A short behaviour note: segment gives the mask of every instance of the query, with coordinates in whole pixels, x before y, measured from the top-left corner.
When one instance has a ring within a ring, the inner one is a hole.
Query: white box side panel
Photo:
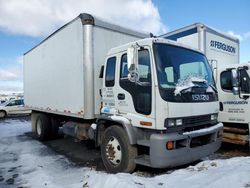
[[[199,49],[199,37],[198,33],[193,33],[193,34],[181,37],[177,39],[177,42],[187,45],[188,45],[194,48]]]
[[[96,115],[100,114],[100,110],[101,98],[99,90],[102,88],[102,79],[99,78],[100,71],[101,67],[101,65],[105,63],[105,58],[109,50],[114,47],[125,44],[129,42],[135,41],[142,38],[129,35],[128,34],[115,31],[95,26],[93,31],[94,33],[94,38],[93,36],[94,44],[94,73],[95,103],[95,113]]]
[[[72,113],[76,114],[82,111],[84,103],[83,84],[83,45],[82,24],[79,18],[60,30],[24,56],[24,92],[26,105],[38,108],[48,109],[60,112],[70,111]]]
[[[206,55],[208,60],[217,60],[217,64],[218,68],[220,68],[226,65],[239,63],[239,43],[236,42],[223,37],[210,32],[206,32]]]

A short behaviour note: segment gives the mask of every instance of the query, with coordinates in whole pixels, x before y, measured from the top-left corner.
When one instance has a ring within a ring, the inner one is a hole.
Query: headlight
[[[168,127],[181,126],[183,123],[182,119],[168,119],[167,121],[167,125]]]
[[[168,127],[172,127],[175,126],[175,120],[173,119],[168,119]]]
[[[218,114],[212,114],[211,117],[212,122],[213,121],[218,119]]]
[[[176,126],[181,126],[182,124],[182,119],[176,119]]]

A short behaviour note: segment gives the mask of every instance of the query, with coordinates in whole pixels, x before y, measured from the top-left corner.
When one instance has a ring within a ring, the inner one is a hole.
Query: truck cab
[[[219,109],[217,92],[215,88],[215,83],[205,55],[199,51],[188,48],[176,42],[160,38],[149,38],[115,48],[110,50],[106,59],[103,80],[101,117],[97,120],[97,124],[102,121],[117,122],[127,130],[130,144],[145,148],[139,152],[135,159],[136,163],[156,168],[160,168],[171,167],[184,164],[199,159],[212,153],[219,149],[221,142],[222,124],[217,122],[217,118]],[[113,137],[106,141],[114,148],[117,148],[117,142],[112,142]],[[118,158],[112,156],[120,162],[119,151],[114,150],[112,153],[118,153]],[[112,158],[109,152],[106,152],[108,159]]]
[[[250,81],[249,74],[250,76],[249,64],[236,64],[234,65],[229,65],[226,67],[219,69],[217,74],[218,80],[217,84],[218,88],[218,92],[220,100],[220,106],[219,121],[223,122],[224,128],[223,141],[235,144],[246,145],[250,145],[250,131],[249,127],[250,119],[249,115],[250,111],[249,96],[250,98]]]

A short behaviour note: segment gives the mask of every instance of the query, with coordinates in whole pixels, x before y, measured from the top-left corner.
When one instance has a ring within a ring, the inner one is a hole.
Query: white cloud
[[[18,65],[17,66],[13,65],[12,66],[5,68],[1,68],[0,71],[0,94],[7,94],[21,92],[23,91],[23,71],[22,66]]]
[[[152,2],[151,0],[63,0],[65,1],[57,0],[31,0],[33,1],[27,0],[0,0],[0,29],[7,32],[31,36],[46,36],[54,30],[72,19],[81,13],[85,12],[93,14],[115,23],[135,29],[158,34],[167,31],[166,26],[161,21],[158,9]]]
[[[250,31],[243,34],[242,35],[234,33],[233,31],[228,31],[227,33],[232,36],[239,39],[241,41],[242,41],[246,40],[250,38]]]
[[[17,67],[19,66],[15,67],[14,67],[3,69],[0,70],[0,81],[18,80],[21,80],[23,76],[22,75],[22,67]]]
[[[0,58],[0,82],[13,81],[21,81],[23,77],[23,71],[22,56],[18,56],[20,57],[12,58]]]
[[[23,93],[23,87],[22,83],[15,81],[9,81],[7,82],[0,82],[0,94],[6,94],[19,93]]]
[[[17,75],[10,71],[6,70],[0,70],[0,81],[4,81],[9,80],[17,79]]]
[[[241,42],[243,40],[243,36],[240,35],[235,33],[232,31],[228,31],[227,33],[232,36],[239,39]]]

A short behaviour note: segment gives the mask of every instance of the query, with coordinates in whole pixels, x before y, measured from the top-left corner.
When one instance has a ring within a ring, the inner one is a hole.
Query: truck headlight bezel
[[[183,120],[180,118],[171,118],[167,119],[167,127],[173,127],[182,126],[183,124]]]
[[[217,121],[218,119],[218,114],[211,114],[210,119],[212,121]]]

